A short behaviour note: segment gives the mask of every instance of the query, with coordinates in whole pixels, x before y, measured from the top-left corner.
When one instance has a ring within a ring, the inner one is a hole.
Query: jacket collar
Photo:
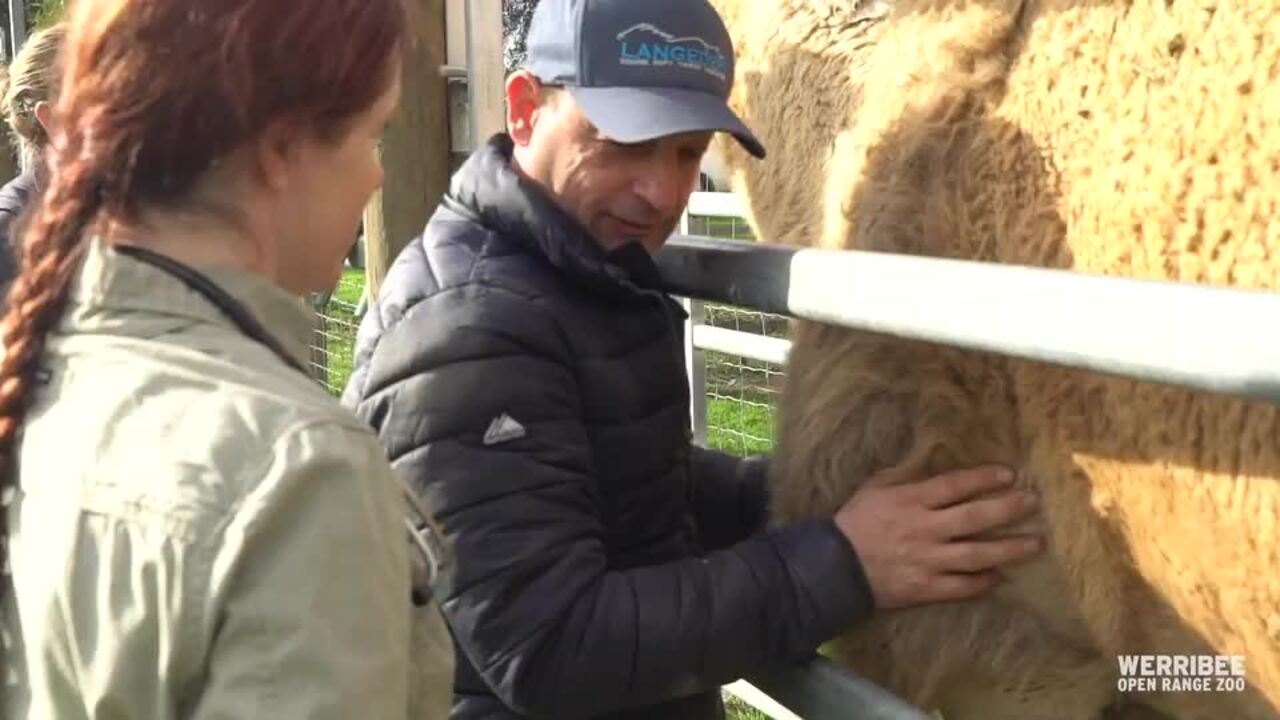
[[[509,135],[500,132],[474,153],[452,178],[450,191],[443,201],[449,208],[474,220],[504,237],[517,241],[546,258],[555,267],[578,283],[596,291],[616,296],[634,296],[646,290],[660,290],[658,266],[639,242],[630,242],[607,253],[585,227],[558,205],[540,188],[520,175],[512,166],[513,143]]]
[[[67,333],[121,334],[138,337],[154,337],[180,331],[194,324],[216,324],[238,330],[233,322],[216,306],[161,269],[116,252],[106,243],[97,238],[87,240],[86,253],[69,293],[69,307],[60,324],[60,331]],[[306,367],[309,360],[309,347],[316,316],[306,301],[283,290],[268,279],[246,271],[226,268],[199,267],[195,269],[241,304],[280,344],[290,355]]]

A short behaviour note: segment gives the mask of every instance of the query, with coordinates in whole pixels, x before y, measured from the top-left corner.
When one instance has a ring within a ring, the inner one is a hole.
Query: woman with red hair
[[[21,265],[3,322],[4,357],[0,367],[0,484],[4,497],[5,718],[403,718],[409,715],[410,570],[403,500],[377,438],[308,376],[304,368],[313,320],[301,296],[334,286],[365,203],[383,180],[375,148],[396,105],[407,17],[399,0],[78,0],[71,9],[48,157],[50,178],[21,239]],[[442,717],[449,699],[448,682],[415,717]]]

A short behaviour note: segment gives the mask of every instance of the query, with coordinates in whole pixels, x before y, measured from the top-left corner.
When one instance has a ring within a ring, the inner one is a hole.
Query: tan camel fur
[[[730,141],[718,144],[761,240],[803,246],[886,251],[1068,269],[1081,272],[1280,290],[1280,3],[1276,0],[953,0],[715,0],[732,33],[739,60],[733,102],[771,152],[765,161],[751,159]],[[999,462],[1015,466],[1042,497],[1045,558],[1011,570],[1001,588],[982,600],[889,612],[848,632],[830,650],[857,671],[951,720],[1093,720],[1100,717],[1267,718],[1280,717],[1280,415],[1276,407],[801,321],[796,324],[779,426],[773,514],[778,521],[833,512],[868,475],[888,467],[908,479],[963,466]],[[1250,687],[1243,693],[1119,693],[1117,654],[1242,654]],[[1241,332],[1278,333],[1273,327],[1240,327]]]

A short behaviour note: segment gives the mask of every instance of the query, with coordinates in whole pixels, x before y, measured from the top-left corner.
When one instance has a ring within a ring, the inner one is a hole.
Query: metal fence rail
[[[1280,317],[1280,293],[1173,282],[1088,275],[1071,271],[857,251],[831,251],[728,242],[709,237],[672,237],[657,258],[671,294],[743,306],[836,325],[1050,363],[1112,375],[1280,404],[1280,334],[1263,331]]]
[[[817,657],[809,662],[793,667],[782,668],[750,677],[749,687],[755,688],[796,716],[810,720],[931,720],[930,716],[876,685],[852,675],[842,667],[823,657]]]

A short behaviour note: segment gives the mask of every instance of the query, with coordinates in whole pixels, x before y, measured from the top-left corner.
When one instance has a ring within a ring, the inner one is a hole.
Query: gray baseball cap
[[[723,131],[731,134],[750,154],[763,159],[766,150],[745,123],[728,107],[727,100],[734,81],[734,55],[731,40],[722,19],[706,0],[540,0],[532,18],[527,39],[528,69],[544,83],[565,86],[587,118],[609,137],[623,143],[641,142],[672,134],[695,131]]]

